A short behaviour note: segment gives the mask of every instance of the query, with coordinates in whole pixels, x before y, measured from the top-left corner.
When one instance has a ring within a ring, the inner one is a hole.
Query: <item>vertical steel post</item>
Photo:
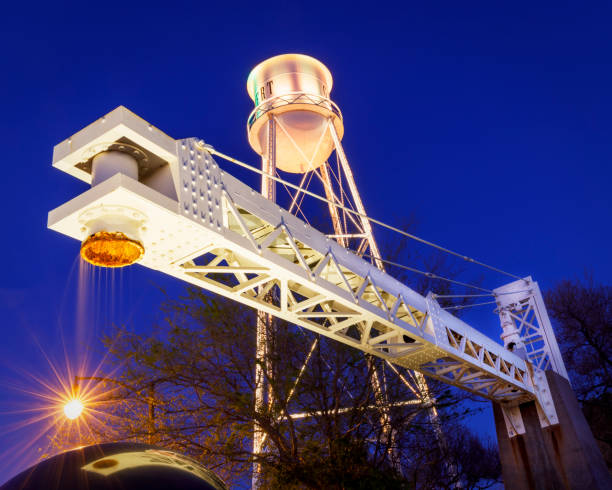
[[[339,158],[351,192],[357,212],[361,214],[360,219],[363,231],[367,238],[370,249],[370,253],[374,258],[375,264],[379,269],[384,270],[384,266],[380,258],[380,254],[377,243],[374,239],[372,227],[370,221],[364,218],[366,214],[364,206],[359,193],[347,158],[345,154],[333,122],[328,125],[334,144],[335,150]]]
[[[260,413],[273,403],[273,394],[266,378],[266,373],[269,377],[273,369],[268,353],[272,334],[273,316],[263,311],[257,311],[256,338],[255,388],[255,412]],[[274,176],[276,171],[276,122],[272,116],[268,121],[268,136],[267,155],[262,158],[263,175],[261,181],[261,192],[263,196],[272,201],[276,199],[276,182],[268,176]],[[253,449],[253,455],[259,455],[263,451],[264,433],[254,420]],[[260,478],[261,468],[258,462],[253,462],[252,488],[256,489],[260,487]]]
[[[348,248],[348,237],[343,235],[347,234],[346,231],[342,226],[339,213],[337,207],[330,203],[328,203],[328,207],[332,221],[334,231],[338,236],[337,240],[343,247]],[[333,191],[332,182],[327,162],[321,166],[321,171],[324,189],[327,199],[332,202],[335,202],[335,195]]]

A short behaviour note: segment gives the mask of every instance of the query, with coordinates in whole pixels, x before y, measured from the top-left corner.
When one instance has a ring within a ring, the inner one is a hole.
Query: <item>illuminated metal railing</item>
[[[280,108],[284,106],[302,104],[326,108],[342,120],[342,114],[338,106],[328,98],[313,94],[308,94],[301,92],[295,92],[281,95],[265,100],[256,107],[250,114],[247,120],[247,129],[250,130],[254,123],[260,118],[272,110]]]

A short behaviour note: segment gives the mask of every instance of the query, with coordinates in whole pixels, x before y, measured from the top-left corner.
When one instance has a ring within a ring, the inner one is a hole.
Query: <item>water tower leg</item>
[[[264,374],[265,369],[268,375],[273,371],[269,350],[271,340],[270,336],[273,336],[273,319],[272,315],[263,311],[258,311],[256,325],[256,359],[262,362],[255,365],[255,412],[264,412],[266,404],[270,407],[274,402],[272,390]],[[268,140],[267,155],[262,158],[263,173],[261,183],[261,189],[262,195],[271,201],[275,201],[276,194],[275,181],[268,176],[275,176],[276,170],[276,122],[271,116],[268,123]],[[264,433],[255,422],[253,437],[253,454],[257,455],[263,452]],[[261,485],[260,479],[261,469],[259,464],[255,462],[252,467],[252,489],[258,489]]]
[[[612,479],[595,440],[571,387],[566,379],[549,369],[546,374],[560,424],[541,429],[535,402],[528,402],[519,407],[526,433],[509,438],[501,407],[497,403],[493,405],[504,483],[506,490],[575,489],[601,490],[612,489]]]

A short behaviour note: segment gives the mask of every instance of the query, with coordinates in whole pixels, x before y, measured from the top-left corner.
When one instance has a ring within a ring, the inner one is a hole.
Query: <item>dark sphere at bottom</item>
[[[176,452],[138,443],[113,443],[84,447],[62,453],[34,465],[13,478],[0,487],[0,490],[144,490],[227,490],[221,479],[195,461]]]

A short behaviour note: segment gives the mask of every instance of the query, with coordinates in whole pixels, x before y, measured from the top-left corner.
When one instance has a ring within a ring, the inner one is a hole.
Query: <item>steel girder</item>
[[[112,135],[126,137],[130,143],[162,156],[170,167],[167,177],[176,191],[174,195],[155,186],[117,174],[51,212],[49,216],[49,227],[80,240],[84,240],[82,223],[88,213],[103,215],[105,208],[142,213],[146,217],[141,224],[141,239],[145,249],[141,264],[268,313],[361,350],[495,401],[509,405],[536,398],[531,365],[440,307],[432,295],[424,297],[338,244],[221,169],[198,139],[174,140],[123,108],[119,108],[55,148],[54,165],[86,181],[87,173],[76,169],[87,149]],[[266,301],[271,295],[274,299],[271,304]]]

